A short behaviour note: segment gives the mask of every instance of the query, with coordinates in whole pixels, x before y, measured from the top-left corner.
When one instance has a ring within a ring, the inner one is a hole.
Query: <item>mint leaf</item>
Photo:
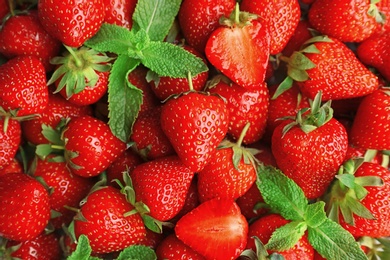
[[[315,203],[308,205],[304,216],[306,222],[308,226],[313,227],[317,227],[327,220],[327,218],[325,210],[325,204],[323,201],[319,201]]]
[[[71,255],[67,257],[67,260],[96,260],[101,258],[93,257],[91,255],[92,249],[91,249],[88,238],[84,235],[80,235],[80,237],[79,237],[76,249]]]
[[[290,249],[296,245],[301,237],[302,237],[307,229],[306,223],[302,221],[293,221],[278,228],[273,232],[271,237],[267,244],[266,243],[266,248],[276,251],[284,251]]]
[[[189,71],[191,75],[194,76],[200,73],[208,70],[208,68],[201,58],[197,57],[184,49],[183,48],[173,44],[165,42],[150,42],[147,47],[143,49],[141,61],[144,65],[156,73],[161,76],[167,76],[175,78],[183,78],[187,77]]]
[[[133,15],[133,20],[136,26],[146,31],[152,41],[163,41],[168,33],[179,10],[182,0],[139,0]]]
[[[275,168],[276,167],[260,165],[257,171],[258,176],[256,183],[265,201],[270,207],[274,211],[289,220],[303,220],[308,201],[300,187],[292,180],[283,174],[280,170]]]
[[[147,260],[153,260],[157,259],[157,257],[154,251],[150,248],[146,246],[138,245],[134,245],[127,248],[126,248],[121,252],[116,260],[140,260],[138,259]]]
[[[143,95],[141,90],[129,83],[128,78],[128,73],[134,69],[139,65],[139,61],[136,60],[124,55],[120,55],[115,61],[112,67],[109,79],[108,94],[109,124],[110,128],[114,135],[124,142],[127,142],[131,133],[133,124],[137,117],[142,101]]]
[[[352,259],[357,260],[362,260],[367,259],[366,255],[362,250],[359,245],[355,240],[353,236],[341,226],[335,222],[327,218],[322,224],[317,227],[308,227],[308,238],[310,243],[317,252],[327,259],[338,260]]]

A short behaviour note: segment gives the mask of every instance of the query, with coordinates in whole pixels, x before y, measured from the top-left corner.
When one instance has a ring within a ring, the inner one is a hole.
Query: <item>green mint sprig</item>
[[[303,235],[307,231],[309,242],[317,252],[327,259],[337,260],[354,259],[367,259],[367,257],[353,237],[350,233],[337,223],[327,218],[325,210],[325,203],[321,201],[309,204],[309,203],[302,190],[295,182],[287,177],[279,170],[271,166],[260,165],[258,168],[258,177],[256,183],[265,201],[270,207],[272,211],[279,214],[286,219],[292,222],[275,230],[267,244],[265,245],[267,249],[278,251],[283,251],[292,248]]]
[[[194,76],[209,69],[202,59],[176,45],[163,41],[168,33],[180,8],[181,0],[139,0],[136,6],[133,17],[134,24],[131,30],[116,25],[104,23],[99,30],[92,38],[85,42],[86,46],[100,52],[109,52],[117,55],[110,72],[108,92],[109,125],[113,134],[123,141],[127,142],[132,132],[132,127],[137,116],[142,102],[143,92],[130,83],[128,79],[128,74],[141,64],[160,76],[166,76],[174,78],[186,78],[189,72]]]

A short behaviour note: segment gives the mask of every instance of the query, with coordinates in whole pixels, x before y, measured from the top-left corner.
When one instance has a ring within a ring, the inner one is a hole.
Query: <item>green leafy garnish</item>
[[[96,260],[101,259],[96,257],[91,256],[92,250],[90,246],[88,238],[84,235],[80,235],[80,237],[79,237],[76,249],[71,255],[67,257],[67,260]]]
[[[121,252],[116,260],[141,260],[139,259],[146,260],[153,260],[157,259],[157,257],[155,253],[150,247],[139,245],[134,245],[125,249]]]

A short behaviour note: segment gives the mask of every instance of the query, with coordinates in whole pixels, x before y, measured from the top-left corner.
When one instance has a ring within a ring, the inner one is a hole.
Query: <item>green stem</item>
[[[58,150],[65,150],[65,147],[61,145],[53,145],[55,144],[51,145],[51,148]]]
[[[235,10],[234,13],[235,11],[234,18],[235,24],[239,24],[240,22],[240,14],[239,3],[237,2],[235,6]]]
[[[190,91],[193,91],[194,89],[192,79],[192,75],[190,71],[188,71],[187,79],[188,81]]]
[[[250,126],[250,122],[248,122],[244,127],[242,130],[240,135],[236,143],[237,146],[240,147],[247,132]]]
[[[82,68],[83,63],[78,57],[74,51],[74,49],[73,48],[66,45],[64,45],[65,47],[72,56],[74,58],[76,66],[80,68],[81,66]]]

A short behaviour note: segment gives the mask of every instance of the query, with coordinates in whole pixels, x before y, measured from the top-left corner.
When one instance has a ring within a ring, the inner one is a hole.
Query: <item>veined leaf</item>
[[[146,260],[156,260],[157,258],[156,254],[155,253],[150,247],[139,245],[134,245],[127,248],[126,248],[121,252],[116,260],[141,260],[139,259]]]

